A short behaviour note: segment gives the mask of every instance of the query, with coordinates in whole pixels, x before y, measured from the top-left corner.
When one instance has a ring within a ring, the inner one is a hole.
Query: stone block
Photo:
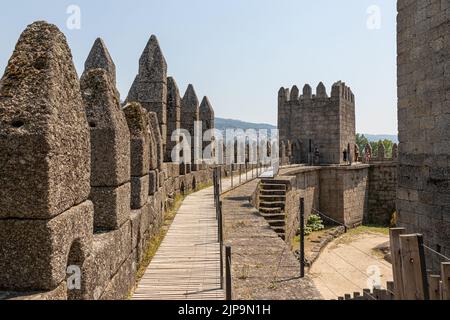
[[[100,229],[114,230],[119,228],[125,222],[130,218],[130,211],[131,183],[127,183],[118,187],[92,187],[90,198],[94,204],[94,224],[95,228]]]
[[[123,112],[121,111],[119,95],[114,84],[107,71],[103,69],[94,69],[85,72],[81,79],[81,87],[83,99],[90,130],[91,144],[91,186],[108,187],[118,186],[129,181],[130,173],[130,135],[126,119]]]
[[[147,175],[143,177],[132,177],[131,180],[131,186],[132,184],[131,193],[131,208],[133,209],[137,209],[141,208],[146,204],[149,193],[149,175]]]
[[[136,264],[135,252],[131,253],[120,267],[116,274],[113,276],[105,291],[101,297],[101,300],[122,300],[127,298],[130,292],[134,285],[135,281],[135,276],[137,267]]]
[[[80,91],[78,77],[72,60],[72,56],[65,37],[56,26],[40,21],[32,24],[23,32],[10,59],[0,83],[0,137],[0,218],[41,219],[49,219],[88,199],[90,188],[90,143],[89,132]]]
[[[50,220],[18,220],[12,219],[0,220],[0,290],[30,291],[45,290],[55,290],[66,278],[66,269],[68,265],[80,265],[91,252],[93,236],[93,205],[90,201],[86,201],[81,204],[72,208]]]
[[[149,172],[149,195],[153,195],[157,192],[158,188],[158,172],[154,170]]]
[[[67,295],[67,284],[65,280],[55,289],[50,291],[44,292],[0,292],[0,300],[23,301],[50,301],[63,300],[67,300],[68,296]]]
[[[140,81],[137,89],[138,101],[143,104],[152,103],[162,103],[166,104],[167,94],[167,84],[163,82],[152,82]],[[156,110],[147,110],[151,111],[158,112]]]
[[[150,133],[150,127],[148,115],[141,105],[137,103],[128,104],[124,109],[123,108],[130,132],[131,142],[131,176],[137,177],[146,175],[150,168],[150,146],[151,142]]]

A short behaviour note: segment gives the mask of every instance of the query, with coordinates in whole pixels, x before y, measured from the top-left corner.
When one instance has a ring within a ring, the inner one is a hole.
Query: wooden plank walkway
[[[225,300],[224,290],[220,289],[220,246],[218,242],[218,227],[214,202],[214,193],[212,187],[200,191],[188,196],[183,202],[166,236],[140,282],[133,296],[133,300]],[[231,186],[231,179],[222,179],[222,191],[230,190]],[[235,185],[240,177],[234,177]],[[241,177],[243,183],[245,180],[245,173]],[[251,173],[247,177],[251,180]]]

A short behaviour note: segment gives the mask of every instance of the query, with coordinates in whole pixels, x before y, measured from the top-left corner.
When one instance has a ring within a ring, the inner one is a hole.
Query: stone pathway
[[[272,230],[266,221],[250,203],[248,198],[256,191],[257,181],[253,181],[226,194],[223,204],[225,227],[225,241],[232,246],[233,296],[234,300],[298,300],[321,299],[320,294],[309,277],[299,279],[300,270],[299,263],[284,241]]]
[[[140,282],[133,296],[133,300],[224,300],[224,292],[220,287],[220,246],[218,242],[218,227],[214,202],[213,188],[211,187],[188,196],[183,202],[166,236]],[[251,173],[241,175],[234,178],[234,187],[240,182],[245,182],[246,178],[251,179]],[[232,188],[231,179],[222,179],[222,190],[226,191]]]
[[[364,233],[356,236],[352,236],[344,235],[343,237],[332,242],[326,247],[310,270],[310,274],[316,286],[325,299],[335,299],[346,294],[352,294],[355,292],[361,292],[366,288],[372,288],[371,281],[376,278],[378,273],[382,288],[386,289],[386,282],[392,281],[393,277],[391,264],[384,260],[382,254],[374,252],[374,248],[385,245],[389,240],[389,236],[376,233]]]

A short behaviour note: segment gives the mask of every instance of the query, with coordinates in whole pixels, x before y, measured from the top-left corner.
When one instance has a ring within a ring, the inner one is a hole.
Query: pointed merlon
[[[342,83],[343,82],[339,81],[335,83],[334,83],[332,87],[331,97],[335,99],[340,99],[342,90]]]
[[[297,101],[299,99],[299,95],[300,93],[298,87],[295,85],[294,85],[291,90],[290,99],[292,101]]]
[[[80,90],[79,81],[72,58],[71,52],[64,35],[56,26],[43,21],[30,24],[21,35],[0,82],[0,201],[0,218],[50,219],[88,199],[90,188],[90,143],[88,126]],[[34,282],[34,288],[38,288],[44,276],[40,277],[38,271],[30,273],[30,279],[24,274],[20,276],[12,271],[6,275],[18,281],[7,287],[21,290],[20,285],[32,278],[40,279]],[[2,280],[3,269],[0,262],[0,286],[5,284]],[[23,261],[19,260],[16,265],[20,266]]]
[[[139,76],[141,81],[158,82],[166,82],[167,78],[167,63],[165,59],[156,36],[152,35],[145,48],[140,58],[139,63]]]
[[[200,106],[200,113],[204,115],[208,115],[210,117],[214,117],[214,110],[208,98],[208,97],[205,96],[202,101],[201,105]]]
[[[320,82],[317,87],[316,92],[316,97],[319,98],[328,98],[325,85],[324,86],[323,82]]]
[[[311,99],[312,97],[312,89],[310,85],[308,84],[306,84],[303,89],[303,98],[306,99]]]
[[[205,96],[202,101],[200,107],[200,114],[199,112],[200,121],[202,121],[202,128],[204,134],[207,131],[215,128],[215,117],[213,108],[208,98],[208,97]],[[204,150],[209,144],[209,141],[204,141],[203,146]]]
[[[283,104],[289,100],[289,98],[286,94],[286,89],[283,87],[282,86],[279,90],[278,95],[278,100],[279,104]]]
[[[167,100],[168,108],[173,107],[179,107],[181,104],[181,99],[179,89],[177,84],[174,78],[172,77],[168,77],[167,80]]]
[[[198,112],[199,105],[199,101],[196,94],[195,90],[192,84],[189,84],[184,96],[182,100],[182,107],[183,111]]]
[[[94,69],[100,68],[106,70],[113,84],[116,84],[116,67],[104,42],[101,38],[97,38],[91,50],[85,63],[85,68],[84,72]]]

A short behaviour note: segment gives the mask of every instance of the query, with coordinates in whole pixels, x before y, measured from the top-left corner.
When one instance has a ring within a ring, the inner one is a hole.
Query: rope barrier
[[[422,246],[429,251],[435,254],[448,261],[450,261],[450,258],[449,258],[442,254],[423,244]]]
[[[312,208],[312,211],[317,214],[337,224],[345,227],[346,228],[348,227],[343,223],[336,220],[321,212],[316,209]]]

